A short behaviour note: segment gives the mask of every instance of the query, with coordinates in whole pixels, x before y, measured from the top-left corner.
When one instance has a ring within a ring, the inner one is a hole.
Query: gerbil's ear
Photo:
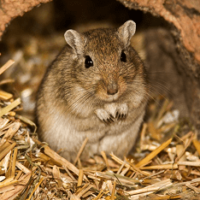
[[[123,24],[123,25],[119,27],[118,32],[117,32],[120,39],[124,44],[126,48],[130,43],[130,41],[133,35],[135,34],[136,26],[135,22],[131,21],[133,20],[128,20],[128,21]]]
[[[72,47],[77,54],[81,54],[83,53],[84,45],[86,40],[84,36],[76,31],[74,30],[67,30],[64,35],[66,41],[68,45]]]

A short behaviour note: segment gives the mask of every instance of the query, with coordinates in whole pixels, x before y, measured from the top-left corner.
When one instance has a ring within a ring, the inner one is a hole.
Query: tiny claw
[[[110,117],[113,121],[114,118],[112,114],[110,114]]]
[[[107,124],[107,122],[104,118],[103,121],[103,122]]]
[[[119,114],[118,116],[118,120],[124,120],[126,118],[126,114]]]
[[[111,123],[110,119],[108,117],[107,122],[107,123]]]
[[[109,119],[111,120],[109,121],[114,122],[114,119],[112,118]]]
[[[116,114],[116,118],[118,119],[119,115],[118,111]]]

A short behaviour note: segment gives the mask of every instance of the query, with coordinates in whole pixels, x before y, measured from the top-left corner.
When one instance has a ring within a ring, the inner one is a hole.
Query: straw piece
[[[28,199],[26,200],[30,200],[36,190],[42,182],[44,179],[44,177],[42,177],[33,190],[30,195]]]
[[[194,145],[200,157],[200,142],[198,140],[194,139],[193,141],[193,145]]]
[[[177,157],[180,157],[179,162],[182,162],[186,160],[186,156],[184,153],[182,156],[182,152],[184,152],[184,148],[183,144],[177,144],[176,147],[176,151]],[[179,165],[179,170],[186,170],[186,167],[182,165]]]
[[[0,193],[4,193],[11,190],[15,189],[16,188],[12,185],[8,186],[6,186],[2,188],[0,188]]]
[[[39,152],[36,154],[36,158],[37,157],[44,160],[44,161],[48,161],[52,159],[51,158],[41,152]]]
[[[131,197],[130,199],[133,200],[138,200],[145,196],[149,196],[148,195],[153,193],[152,190],[151,192],[147,192],[140,194],[132,196]]]
[[[63,167],[69,176],[73,181],[77,182],[75,178],[70,172],[67,168],[68,167],[64,166]]]
[[[96,200],[100,199],[103,195],[103,190],[100,190],[99,194],[92,200]]]
[[[103,151],[101,151],[101,154],[105,162],[107,168],[109,168],[108,160],[105,152]]]
[[[153,170],[168,169],[178,169],[178,165],[176,164],[163,164],[161,165],[156,165],[152,166],[142,167],[139,169],[144,170]]]
[[[37,128],[36,124],[27,118],[23,116],[21,116],[17,114],[14,116],[19,119],[29,125],[33,127],[34,127],[34,133],[32,134],[36,134],[35,133],[37,129]]]
[[[189,132],[191,136],[188,140],[188,142],[187,140],[184,148],[182,151],[181,153],[180,151],[180,153],[176,159],[176,162],[183,156],[187,148],[189,147],[193,140],[195,136],[195,134],[191,132]]]
[[[191,162],[189,161],[180,161],[176,164],[181,165],[191,166],[195,166],[199,167],[200,165],[200,160],[198,161]]]
[[[137,166],[136,168],[136,165],[135,165],[129,161],[128,161],[131,166],[131,170],[132,169],[137,172],[137,173],[142,174],[145,176],[149,176],[150,174],[151,173],[140,170]]]
[[[26,174],[32,173],[31,172],[31,171],[19,162],[17,160],[16,162],[16,166],[22,171]]]
[[[83,177],[83,170],[81,169],[80,168],[79,173],[78,182],[77,187],[80,187],[82,185]]]
[[[161,138],[161,134],[160,136],[159,132],[155,127],[153,122],[149,122],[148,125],[148,129],[150,133],[152,138],[159,141]]]
[[[18,180],[21,176],[23,172],[21,171],[19,171],[16,176],[15,179]]]
[[[115,191],[116,185],[116,181],[114,181],[113,186],[112,192],[111,195],[111,200],[115,200]]]
[[[0,148],[0,152],[1,152],[5,149],[11,144],[6,140],[2,145],[0,144],[1,145]]]
[[[125,160],[121,165],[117,172],[117,174],[120,174],[121,170],[123,169],[125,165]]]
[[[106,190],[107,188],[109,192],[111,194],[112,194],[113,186],[113,185],[111,180],[107,180],[103,183],[106,183],[103,185],[106,185]],[[105,188],[105,186],[103,187],[101,188]]]
[[[172,139],[171,137],[170,139],[165,142],[152,152],[148,155],[142,160],[138,163],[137,162],[136,167],[140,167],[145,165],[157,155],[163,150],[171,143]]]
[[[0,90],[0,99],[6,101],[12,98],[13,96],[13,95],[4,91]]]
[[[89,192],[85,192],[82,196],[83,200],[84,199],[89,196],[90,196],[95,192],[93,191],[87,191]],[[88,187],[89,187],[89,186],[88,185]]]
[[[155,200],[162,200],[175,199],[173,197],[175,196],[170,197],[169,195],[165,195],[155,194],[150,194],[149,197],[150,199]],[[180,196],[179,197],[180,199]]]
[[[106,173],[100,172],[96,172],[96,174],[95,172],[96,176],[106,179],[110,180],[108,179],[110,179],[118,181],[122,184],[129,186],[135,186],[136,183],[141,183],[139,182],[141,181],[137,180],[127,177],[116,174],[111,173],[107,172]]]
[[[175,184],[175,186],[179,186],[184,185],[188,183],[192,184],[195,183],[200,183],[200,178],[196,178],[190,181],[184,182],[183,182]]]
[[[1,145],[8,139],[12,139],[12,138],[14,135],[19,129],[21,125],[21,123],[19,122],[14,122],[10,127],[0,142],[0,146]]]
[[[16,198],[14,197],[17,197],[19,193],[21,193],[24,188],[24,186],[23,186],[17,185],[19,186],[15,186],[14,190],[8,191],[1,195],[0,198],[2,200],[11,200]]]
[[[141,189],[130,191],[127,192],[129,195],[140,194],[140,193],[151,192],[157,191],[168,187],[172,185],[172,183],[170,179],[165,179],[167,180],[159,181],[159,182],[146,187]]]
[[[3,118],[5,119],[1,118],[0,119],[0,129],[2,129],[8,124],[9,120],[10,119]]]
[[[182,136],[184,137],[181,137],[181,140],[183,143],[185,145],[189,138],[195,134],[191,131],[186,134]]]
[[[165,172],[165,170],[161,170],[163,171],[160,171],[156,173],[152,174],[149,176],[144,178],[143,180],[151,178],[154,176],[160,175],[161,174]]]
[[[187,183],[186,186],[195,191],[195,193],[199,194],[200,193],[200,189],[194,186],[189,183]]]
[[[74,166],[75,165],[79,158],[84,149],[86,144],[87,144],[88,140],[88,138],[86,137],[80,149],[74,162]]]
[[[13,185],[19,182],[17,181],[19,180],[13,180],[9,182],[7,181],[9,180],[4,180],[6,181],[0,182],[0,188],[2,188],[8,186]]]
[[[62,166],[64,166],[69,169],[77,175],[79,175],[79,170],[71,163],[64,158],[59,155],[50,148],[51,147],[45,146],[44,149],[45,154],[46,154],[57,162]]]
[[[142,171],[134,165],[132,163],[128,164],[126,161],[124,165],[126,167],[130,167],[131,164],[131,168],[132,170],[144,175],[148,175],[150,174]],[[110,155],[112,159],[116,161],[118,163],[122,165],[124,162],[125,161],[123,161],[112,153]]]
[[[58,179],[61,179],[64,183],[65,181],[69,182],[73,182],[75,180],[70,179],[72,178],[68,176],[67,175],[60,172],[60,171],[59,169],[60,178]],[[54,176],[53,172],[54,174],[53,169],[47,167],[43,167],[43,171],[52,173]]]
[[[62,187],[62,183],[61,178],[59,167],[58,168],[55,164],[53,167],[52,173],[53,173],[54,180],[55,179],[58,184],[58,187],[61,188]]]
[[[16,145],[16,142],[14,142],[5,149],[1,152],[0,153],[0,160],[6,156],[9,151],[13,149]]]
[[[96,177],[97,176],[88,175],[88,178],[99,181],[101,181],[101,179]]]
[[[12,79],[8,79],[0,81],[0,86],[6,84],[10,83],[14,83],[15,81]]]
[[[60,179],[60,172],[59,168],[55,165],[54,164],[52,172],[54,177],[54,179]]]
[[[125,174],[129,171],[130,167],[130,166],[122,170],[122,173],[121,171],[120,175],[125,176]]]
[[[85,185],[88,187],[83,187],[83,189],[76,195],[80,198],[87,192],[92,188],[95,186],[90,184],[89,184]]]
[[[0,69],[0,75],[6,71],[10,66],[11,68],[11,65],[15,62],[12,60],[10,60],[6,62]]]
[[[18,149],[16,147],[14,150],[13,157],[12,164],[11,177],[14,177],[15,176],[15,172],[16,162]]]
[[[144,142],[145,140],[145,136],[147,128],[147,124],[145,122],[142,127],[142,130],[140,136],[140,148],[143,149]]]
[[[81,199],[77,196],[73,194],[72,194],[70,198],[70,200],[79,200]]]
[[[8,179],[11,178],[14,180],[14,177],[11,177],[12,169],[12,159],[13,149],[7,154],[8,158],[8,167],[6,172],[6,176]]]
[[[10,111],[16,107],[21,104],[21,99],[19,98],[17,99],[7,106],[1,109],[0,112],[0,117],[1,117],[6,114]]]

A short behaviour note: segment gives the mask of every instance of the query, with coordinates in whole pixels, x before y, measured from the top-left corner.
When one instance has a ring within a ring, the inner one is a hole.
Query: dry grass
[[[87,160],[80,160],[80,156],[88,140],[85,140],[73,164],[69,162],[51,149],[48,145],[39,141],[35,132],[36,128],[35,124],[22,116],[15,113],[22,108],[20,99],[14,99],[13,95],[1,90],[0,92],[0,194],[0,200],[14,199],[27,200],[38,199],[51,199],[60,200],[68,199],[72,200],[85,199],[104,199],[108,200],[121,199],[182,199],[197,199],[200,192],[200,143],[196,138],[195,131],[191,129],[187,123],[178,120],[177,111],[172,111],[172,105],[171,101],[159,99],[159,107],[155,102],[149,104],[148,108],[150,117],[148,121],[143,124],[140,136],[140,140],[134,154],[129,157],[122,160],[113,154],[107,155],[103,152]],[[0,70],[0,75],[12,65],[13,61],[8,61]]]

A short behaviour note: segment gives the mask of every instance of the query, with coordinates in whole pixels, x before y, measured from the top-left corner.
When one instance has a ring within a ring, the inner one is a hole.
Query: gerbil
[[[48,69],[44,77],[37,95],[37,105],[36,110],[39,129],[39,135],[41,139],[46,142],[56,151],[62,149],[61,155],[70,160],[72,160],[76,157],[77,153],[86,137],[88,138],[88,142],[83,152],[83,156],[89,156],[104,151],[108,154],[112,152],[118,156],[122,157],[128,153],[134,144],[145,113],[145,108],[148,97],[147,85],[145,72],[143,64],[140,58],[136,52],[130,45],[130,41],[135,32],[136,26],[134,22],[130,20],[117,29],[99,29],[93,30],[83,33],[79,33],[74,30],[67,30],[64,35],[67,44]]]

